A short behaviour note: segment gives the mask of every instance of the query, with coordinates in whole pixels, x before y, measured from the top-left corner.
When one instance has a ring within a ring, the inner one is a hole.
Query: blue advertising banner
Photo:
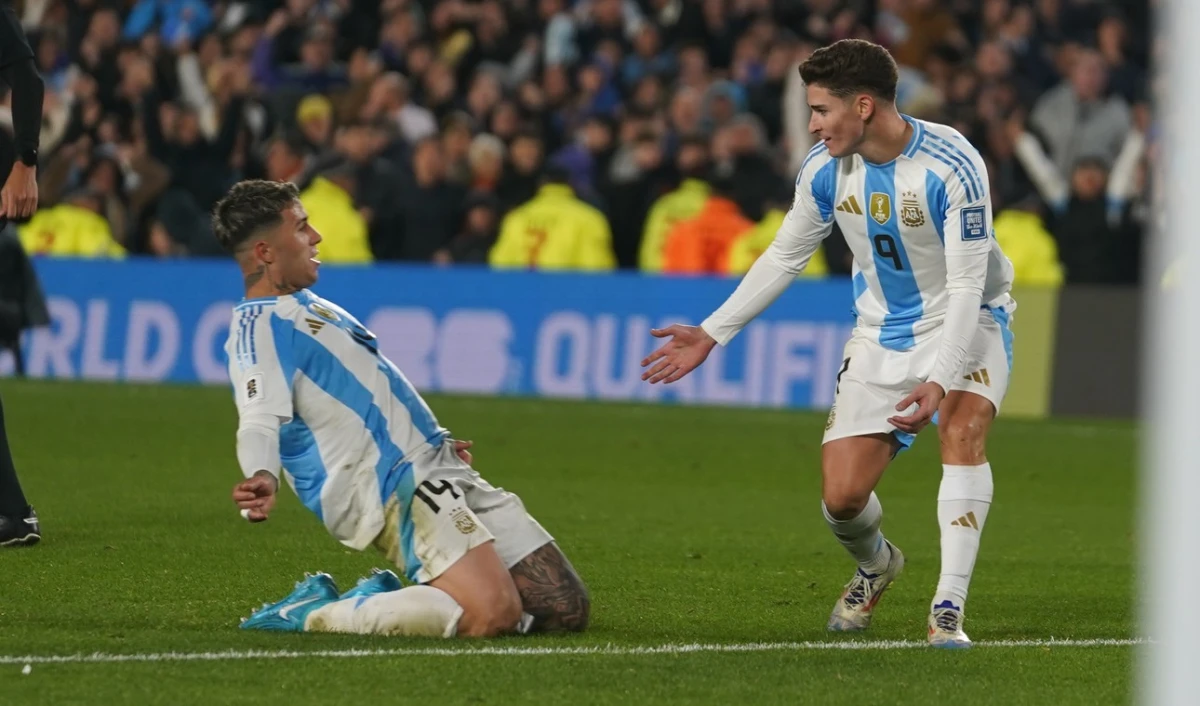
[[[670,386],[642,383],[640,360],[658,344],[648,330],[677,322],[698,323],[724,300],[737,284],[737,279],[652,277],[629,273],[587,275],[490,271],[486,269],[377,265],[369,266],[325,266],[313,291],[350,311],[378,336],[381,348],[422,391],[826,409],[831,405],[842,349],[853,325],[849,280],[798,281],[768,311],[692,375]],[[224,346],[229,330],[232,306],[241,298],[242,286],[236,266],[225,261],[79,261],[40,259],[35,264],[48,298],[53,325],[27,334],[22,344],[28,376],[46,378],[228,384]],[[12,374],[11,357],[0,354],[0,375]]]

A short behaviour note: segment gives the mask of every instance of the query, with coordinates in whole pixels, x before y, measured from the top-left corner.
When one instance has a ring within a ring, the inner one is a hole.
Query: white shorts
[[[385,506],[385,526],[373,544],[414,583],[427,583],[442,574],[473,548],[494,540],[496,552],[506,567],[510,568],[539,548],[553,541],[553,537],[527,513],[521,499],[514,494],[492,486],[456,455],[452,441],[448,441],[415,464],[408,481],[402,483]]]
[[[911,445],[916,436],[898,430],[886,420],[899,414],[894,407],[931,374],[941,345],[940,331],[924,336],[908,351],[897,351],[886,348],[865,331],[856,328],[845,347],[837,384],[834,404],[828,417],[823,443],[842,438],[880,433],[892,433],[904,449]],[[963,373],[951,385],[950,389],[975,393],[989,400],[998,414],[1007,389],[1012,363],[1012,337],[1010,321],[1015,302],[1003,307],[981,309],[979,325],[967,355]]]

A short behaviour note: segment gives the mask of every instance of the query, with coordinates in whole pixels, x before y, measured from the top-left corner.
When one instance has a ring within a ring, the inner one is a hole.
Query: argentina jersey
[[[230,377],[240,415],[268,413],[280,417],[280,455],[285,476],[302,503],[319,517],[336,538],[354,549],[365,548],[384,526],[384,504],[411,469],[415,456],[440,445],[448,434],[404,375],[379,350],[375,336],[346,311],[304,289],[291,295],[244,300],[235,307],[226,347]]]
[[[862,326],[887,349],[910,350],[921,335],[939,327],[947,308],[947,258],[987,251],[987,267],[981,283],[984,306],[1002,306],[1012,286],[1013,270],[993,234],[989,183],[983,159],[960,133],[948,126],[904,117],[914,131],[900,157],[886,164],[872,164],[857,155],[833,159],[822,142],[812,149],[804,162],[797,183],[797,200],[806,202],[800,217],[790,217],[784,225],[799,242],[825,236],[835,220],[853,254],[852,281],[855,312]]]

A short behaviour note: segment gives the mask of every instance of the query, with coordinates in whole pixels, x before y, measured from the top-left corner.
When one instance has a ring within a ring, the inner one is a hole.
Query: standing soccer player
[[[822,445],[823,514],[834,535],[859,565],[835,606],[827,628],[832,631],[866,630],[881,595],[904,567],[904,555],[881,534],[882,508],[874,490],[888,464],[937,413],[943,465],[937,512],[941,528],[942,570],[928,620],[928,642],[937,647],[969,647],[962,625],[968,587],[993,493],[992,473],[984,450],[988,431],[1005,395],[1011,364],[1012,267],[992,236],[989,188],[984,162],[976,150],[953,128],[900,115],[895,105],[898,68],[884,47],[862,40],[842,40],[813,53],[799,68],[812,112],[809,129],[819,140],[801,166],[792,207],[770,248],[758,259],[729,299],[699,326],[674,325],[652,334],[671,339],[643,361],[649,382],[674,382],[701,364],[715,345],[725,344],[778,297],[805,267],[836,221],[854,254],[853,287],[857,324],[846,348]]]
[[[588,622],[590,602],[582,581],[546,530],[527,514],[518,496],[487,484],[470,466],[469,442],[453,441],[403,374],[380,352],[375,336],[350,314],[307,289],[317,281],[319,234],[309,223],[294,184],[253,180],[239,183],[214,208],[214,233],[241,265],[246,297],[236,306],[226,347],[238,411],[237,458],[246,479],[235,486],[232,496],[250,522],[265,521],[274,505],[281,467],[299,499],[343,545],[360,550],[373,545],[395,563],[415,585],[404,587],[391,571],[378,572],[341,595],[328,574],[308,576],[285,599],[262,608],[241,624],[248,629],[432,636],[483,636],[540,631],[582,631]]]
[[[0,193],[0,230],[11,220],[30,218],[38,206],[38,191],[36,175],[43,103],[44,85],[34,63],[34,55],[13,9],[5,3],[0,9],[0,77],[11,91],[13,137],[0,130],[0,173],[6,177]],[[28,502],[19,483],[8,442],[2,403],[0,403],[0,548],[34,545],[42,538],[37,514]]]

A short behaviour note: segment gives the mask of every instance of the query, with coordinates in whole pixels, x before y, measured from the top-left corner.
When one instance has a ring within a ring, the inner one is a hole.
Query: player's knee
[[[843,521],[853,519],[862,513],[870,499],[870,488],[865,491],[844,486],[842,487],[827,487],[822,494],[826,512],[835,520]]]
[[[939,438],[943,456],[952,456],[965,462],[973,462],[984,455],[988,423],[978,415],[968,414],[959,414],[942,421],[939,426]]]

